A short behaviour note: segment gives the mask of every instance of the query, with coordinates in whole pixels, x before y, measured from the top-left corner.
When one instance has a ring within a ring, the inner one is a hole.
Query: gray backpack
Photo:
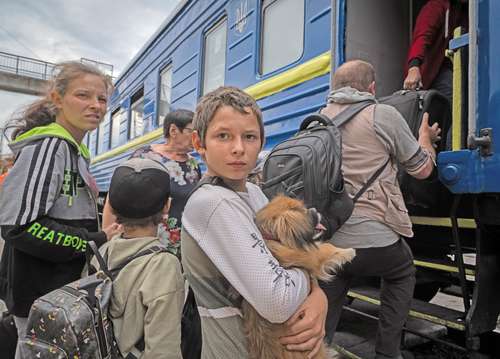
[[[314,207],[322,214],[322,223],[326,226],[327,231],[324,237],[329,238],[351,215],[356,201],[382,172],[387,163],[377,170],[363,187],[351,198],[344,188],[344,181],[341,169],[342,163],[342,141],[339,127],[352,119],[355,115],[368,106],[375,103],[371,101],[364,101],[350,106],[332,119],[320,113],[310,115],[304,119],[298,132],[293,136],[275,146],[268,156],[263,168],[263,182],[261,187],[266,196],[270,199],[278,194],[282,194],[303,200],[307,208]]]
[[[95,359],[122,358],[115,342],[111,320],[108,315],[108,310],[111,298],[113,281],[121,270],[132,261],[142,256],[162,252],[168,252],[166,248],[158,246],[151,247],[128,258],[118,268],[108,271],[107,260],[101,256],[94,242],[87,242],[99,262],[100,270],[88,276],[57,289],[37,299],[33,304],[29,314],[25,338],[21,338],[21,358],[81,359],[90,358]],[[86,262],[90,263],[89,255]],[[139,348],[140,343],[135,346]]]

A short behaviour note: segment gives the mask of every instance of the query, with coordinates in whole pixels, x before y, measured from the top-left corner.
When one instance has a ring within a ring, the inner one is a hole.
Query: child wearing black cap
[[[121,353],[125,358],[129,353],[142,359],[153,358],[181,358],[181,320],[184,297],[184,284],[179,261],[174,255],[164,252],[139,257],[128,264],[122,269],[113,283],[113,294],[109,311],[113,323],[114,333]],[[108,266],[110,270],[116,268],[128,258],[144,250],[154,246],[161,246],[157,233],[157,228],[163,216],[168,213],[170,192],[170,179],[165,167],[151,159],[133,158],[119,165],[113,174],[109,191],[109,199],[112,210],[117,218],[117,222],[123,226],[123,234],[114,238],[100,248],[100,253],[107,253]],[[145,347],[142,354],[137,348],[143,337]],[[99,267],[94,258],[92,264]]]

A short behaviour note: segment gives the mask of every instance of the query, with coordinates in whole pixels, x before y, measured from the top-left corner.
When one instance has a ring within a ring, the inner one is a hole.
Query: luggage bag
[[[418,132],[425,112],[429,112],[429,125],[438,122],[441,131],[441,140],[437,142],[436,154],[451,147],[451,141],[448,135],[451,127],[451,108],[447,98],[435,90],[429,90],[411,91],[403,90],[386,97],[379,99],[380,103],[394,106],[401,114],[408,124],[414,136],[418,139]],[[400,185],[406,205],[410,214],[420,216],[449,216],[451,204],[451,194],[447,188],[439,181],[436,168],[428,179],[423,180],[419,180],[407,174],[404,170],[400,169],[398,175]]]

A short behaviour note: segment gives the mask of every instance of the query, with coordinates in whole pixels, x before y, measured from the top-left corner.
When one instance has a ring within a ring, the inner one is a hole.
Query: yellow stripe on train
[[[272,95],[312,79],[326,74],[330,72],[330,64],[331,56],[329,51],[328,51],[304,63],[267,79],[259,82],[245,89],[244,90],[256,99],[261,99]],[[95,164],[132,149],[137,148],[161,137],[162,135],[162,128],[158,128],[151,132],[97,156],[92,159],[91,163]]]
[[[412,223],[416,225],[422,225],[444,227],[452,227],[451,219],[447,217],[432,217],[412,216],[411,219]],[[476,229],[476,223],[474,219],[468,218],[457,218],[458,226],[459,228],[470,229]]]

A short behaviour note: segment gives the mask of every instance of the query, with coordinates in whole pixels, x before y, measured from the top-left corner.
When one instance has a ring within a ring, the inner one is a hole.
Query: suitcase
[[[437,121],[441,130],[441,139],[437,144],[436,153],[451,148],[451,140],[448,135],[451,131],[451,107],[447,99],[436,90],[407,91],[403,90],[386,97],[379,99],[380,103],[394,106],[401,114],[405,119],[415,138],[418,138],[418,132],[424,113],[429,112],[429,125]],[[398,176],[399,181],[405,202],[409,211],[410,215],[425,216],[449,216],[451,207],[451,194],[447,188],[439,181],[436,168],[430,177],[424,180],[419,180],[407,174],[404,170],[400,169]]]

